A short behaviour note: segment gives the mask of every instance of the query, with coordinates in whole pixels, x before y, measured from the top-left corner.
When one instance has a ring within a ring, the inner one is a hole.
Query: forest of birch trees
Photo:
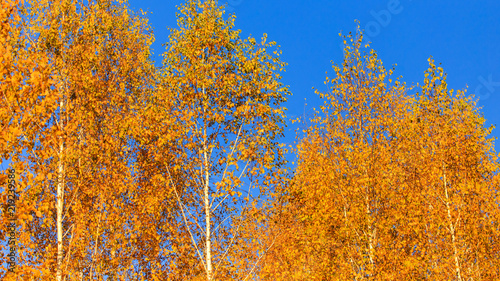
[[[285,105],[294,96],[281,79],[287,64],[280,59],[281,49],[264,34],[259,38],[242,38],[234,20],[215,0],[187,0],[178,8],[177,27],[169,29],[161,64],[154,64],[151,47],[155,38],[145,13],[133,11],[125,0],[0,0],[0,157],[1,165],[0,274],[2,280],[451,280],[500,280],[500,250],[499,163],[493,138],[475,98],[464,90],[448,89],[446,72],[431,57],[419,83],[408,85],[385,66],[363,38],[362,30],[344,35],[343,61],[334,62],[325,80],[327,91],[315,91],[324,103],[309,120],[288,120]],[[291,146],[282,142],[287,124],[297,121],[307,125]],[[295,165],[286,160],[295,157]]]

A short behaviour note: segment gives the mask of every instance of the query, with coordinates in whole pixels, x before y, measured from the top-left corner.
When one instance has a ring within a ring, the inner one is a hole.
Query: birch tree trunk
[[[205,181],[204,182],[204,197],[205,219],[206,227],[205,246],[206,254],[205,252],[206,266],[207,281],[212,281],[212,267],[211,244],[211,219],[210,208],[209,185],[210,181],[209,176],[209,160],[207,138],[207,125],[205,122],[203,132],[203,161]],[[205,88],[203,88],[203,96],[205,96]],[[204,107],[204,112],[206,109]]]
[[[57,196],[56,206],[57,218],[56,224],[57,230],[57,264],[56,281],[62,281],[62,274],[63,252],[63,225],[62,223],[63,219],[64,197],[64,163],[63,161],[64,145],[62,137],[60,137],[59,152],[58,175],[57,192],[56,196]],[[61,132],[64,128],[63,120],[60,114],[60,119],[59,117]],[[62,114],[64,103],[61,99],[60,104],[61,115]]]
[[[449,230],[452,237],[452,243],[454,254],[455,268],[457,276],[457,280],[462,281],[460,266],[456,243],[455,227],[453,224],[451,215],[450,204],[450,198],[448,192],[446,173],[443,163],[443,181],[446,200],[447,218],[448,218]]]

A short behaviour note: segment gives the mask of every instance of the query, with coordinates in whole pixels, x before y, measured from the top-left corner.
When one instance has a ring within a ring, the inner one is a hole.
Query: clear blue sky
[[[493,136],[500,137],[500,35],[500,0],[472,1],[386,0],[381,1],[365,0],[336,1],[276,0],[228,0],[218,2],[228,4],[228,10],[237,16],[235,28],[242,30],[242,37],[252,36],[258,38],[264,33],[268,33],[268,39],[278,42],[283,52],[282,60],[290,64],[282,75],[284,84],[289,85],[293,94],[285,105],[289,109],[288,117],[304,115],[304,99],[307,99],[306,115],[310,114],[313,107],[318,108],[321,102],[312,89],[314,87],[324,90],[325,71],[332,72],[330,60],[340,64],[342,59],[339,32],[347,33],[356,29],[355,20],[359,20],[361,26],[372,41],[372,46],[388,69],[396,63],[396,74],[409,84],[421,82],[428,65],[427,59],[432,55],[437,63],[441,63],[448,76],[449,88],[462,89],[468,86],[468,93],[479,93],[479,105],[483,107],[483,112],[488,126],[493,124],[499,127],[493,131]],[[168,41],[167,26],[176,27],[176,6],[184,2],[177,0],[130,0],[132,10],[142,9],[153,13],[147,16],[154,29],[156,40],[154,49],[157,65],[162,61],[159,56],[164,50],[162,44]],[[287,130],[285,142],[293,142],[295,125]]]

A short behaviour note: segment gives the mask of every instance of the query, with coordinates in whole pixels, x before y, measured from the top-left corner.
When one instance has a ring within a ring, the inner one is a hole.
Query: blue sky
[[[385,0],[381,1],[357,0],[346,1],[266,0],[226,0],[218,3],[228,3],[227,11],[236,14],[236,29],[242,30],[242,37],[252,36],[259,39],[263,33],[268,33],[268,40],[276,41],[283,51],[282,60],[288,63],[285,73],[282,73],[284,84],[289,85],[293,94],[284,106],[289,109],[288,116],[292,117],[304,115],[304,107],[306,116],[312,114],[312,108],[318,108],[322,102],[314,93],[312,87],[324,90],[325,71],[332,72],[331,61],[338,64],[342,62],[341,39],[338,35],[339,31],[345,34],[356,29],[355,20],[359,20],[361,27],[370,38],[371,44],[387,68],[397,64],[395,73],[409,84],[420,82],[428,65],[427,59],[432,56],[437,64],[441,63],[448,76],[449,88],[463,89],[468,85],[468,93],[476,93],[485,118],[487,125],[500,125],[500,31],[500,0],[472,1]],[[148,15],[155,32],[156,41],[153,47],[158,66],[161,61],[159,56],[164,50],[162,44],[168,41],[168,31],[165,27],[176,27],[176,6],[184,2],[177,0],[131,0],[130,5],[133,10],[143,9],[153,13]],[[290,126],[286,134],[285,143],[293,142],[295,126]],[[500,137],[500,128],[493,130],[493,136]]]

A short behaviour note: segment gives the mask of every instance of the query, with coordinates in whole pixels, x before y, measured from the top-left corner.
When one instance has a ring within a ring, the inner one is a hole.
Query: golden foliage
[[[494,179],[498,171],[498,163],[489,133],[472,97],[466,97],[464,92],[448,90],[443,70],[430,59],[423,85],[408,89],[405,84],[391,78],[392,71],[386,71],[375,52],[362,53],[362,33],[348,37],[342,66],[333,66],[335,77],[325,79],[331,91],[318,94],[325,100],[321,113],[311,120],[311,126],[297,148],[299,160],[293,179],[288,187],[286,204],[276,205],[280,222],[273,227],[285,232],[261,269],[261,278],[267,280],[423,280],[461,280],[498,279],[500,261],[498,255],[498,199],[496,193],[498,186]]]

